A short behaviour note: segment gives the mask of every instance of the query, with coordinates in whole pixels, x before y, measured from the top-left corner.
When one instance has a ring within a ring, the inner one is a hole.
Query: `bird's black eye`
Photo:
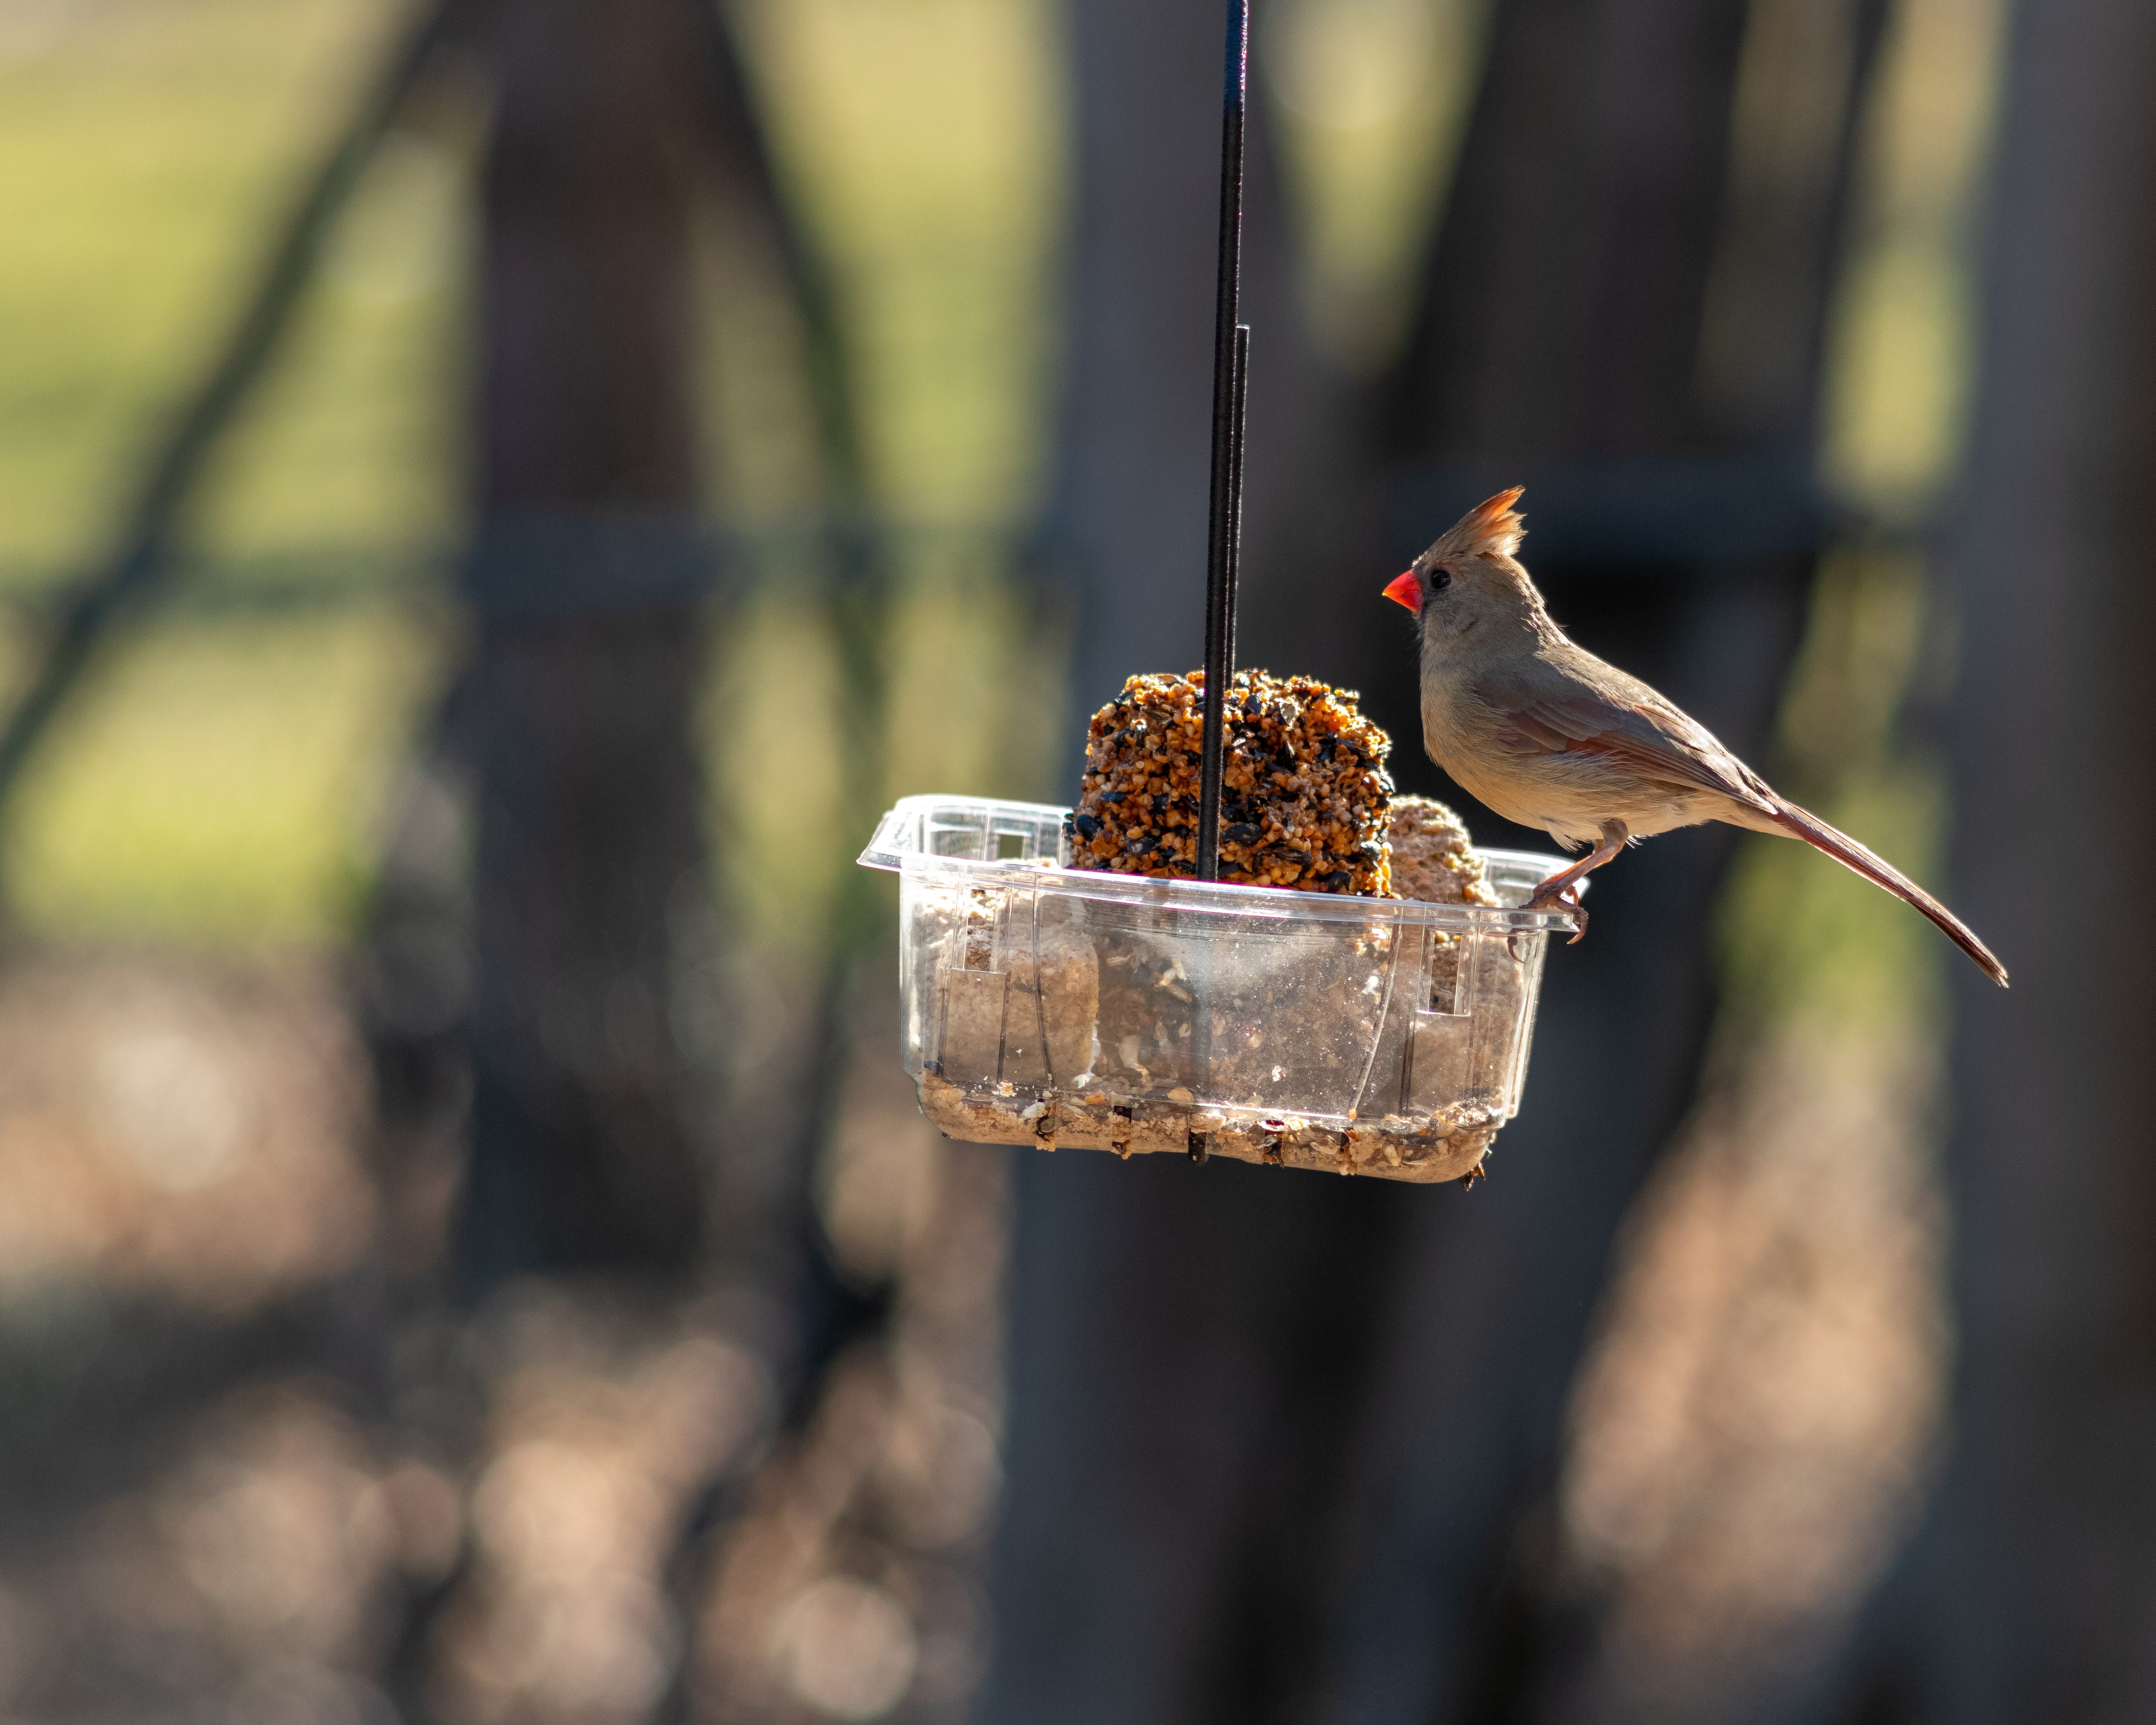
[[[1442,565],[1432,567],[1428,574],[1428,583],[1430,590],[1433,593],[1443,591],[1450,585],[1452,578],[1451,572]]]

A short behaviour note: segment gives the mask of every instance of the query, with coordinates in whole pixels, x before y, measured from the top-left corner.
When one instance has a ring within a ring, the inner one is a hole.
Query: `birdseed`
[[[1306,677],[1276,679],[1260,670],[1237,672],[1226,705],[1219,853],[1221,880],[1312,891],[1393,897],[1386,817],[1394,785],[1385,767],[1391,739],[1358,711],[1358,696]],[[1091,721],[1086,768],[1079,802],[1066,824],[1073,867],[1171,878],[1195,877],[1204,674],[1136,675]]]
[[[1392,798],[1388,824],[1391,857],[1391,885],[1399,897],[1425,902],[1499,907],[1502,902],[1489,886],[1486,861],[1472,849],[1471,838],[1456,813],[1445,804],[1427,798],[1406,794]]]
[[[1426,902],[1498,907],[1502,902],[1489,886],[1486,861],[1475,851],[1460,818],[1449,806],[1430,798],[1409,795],[1393,798],[1389,822],[1394,887],[1401,898]],[[1460,940],[1457,934],[1433,932],[1430,960],[1431,1006],[1449,1012],[1457,1009]]]

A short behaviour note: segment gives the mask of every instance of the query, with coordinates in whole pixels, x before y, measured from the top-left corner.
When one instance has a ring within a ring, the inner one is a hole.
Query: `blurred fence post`
[[[1712,0],[1500,0],[1492,14],[1488,60],[1408,349],[1382,388],[1369,421],[1372,565],[1382,578],[1481,495],[1524,481],[1527,564],[1575,638],[1670,693],[1747,757],[1762,759],[1828,523],[1813,475],[1822,347],[1864,101],[1885,9],[1877,0],[1758,0],[1744,8]],[[1734,835],[1712,828],[1662,837],[1645,855],[1597,876],[1594,933],[1552,963],[1525,1102],[1471,1203],[1427,1211],[1409,1246],[1408,1312],[1473,1314],[1472,1321],[1402,1323],[1364,1467],[1346,1682],[1354,1717],[1555,1717],[1593,1627],[1558,1580],[1555,1491],[1568,1399],[1622,1217],[1695,1097],[1716,994],[1710,927]],[[1395,723],[1416,711],[1406,632],[1390,617],[1389,637],[1342,643],[1342,656]],[[1482,842],[1550,847],[1547,834],[1508,828],[1422,765],[1410,743],[1397,775],[1458,801]],[[1785,51],[1794,25],[1811,39],[1804,55]]]
[[[1953,727],[1956,903],[1992,938],[2014,973],[2007,996],[1958,975],[1951,1180],[1959,1359],[1952,1463],[1929,1523],[1881,1599],[1835,1717],[1979,1725],[2035,1720],[2081,1725],[2156,1718],[2156,956],[2139,909],[2156,823],[2156,593],[2149,576],[2156,523],[2156,225],[2148,193],[2156,162],[2156,13],[2138,0],[2061,0],[2012,10],[2004,116],[1984,254],[1985,309],[1975,428],[1951,565],[1960,660]]]
[[[701,1184],[671,1013],[681,932],[706,913],[702,780],[690,727],[705,653],[700,609],[711,571],[698,525],[692,232],[704,126],[697,40],[689,9],[675,0],[527,0],[506,7],[485,42],[497,103],[485,183],[476,417],[478,526],[463,581],[475,619],[459,719],[477,793],[473,1142],[459,1230],[459,1277],[471,1292],[519,1271],[607,1265],[664,1271],[687,1266],[703,1237]]]
[[[998,1651],[983,1721],[1491,1717],[1525,1716],[1563,1683],[1564,1626],[1543,1575],[1567,1393],[1624,1209],[1691,1098],[1713,996],[1707,930],[1727,837],[1669,838],[1598,893],[1594,937],[1553,963],[1527,1108],[1472,1197],[1225,1169],[1020,1161],[1009,1498],[998,1563]],[[1584,640],[1660,683],[1747,752],[1763,737],[1798,633],[1825,519],[1810,475],[1820,342],[1878,0],[1825,6],[1825,51],[1788,65],[1753,51],[1758,20],[1802,18],[1804,0],[1498,0],[1485,74],[1409,350],[1369,398],[1300,360],[1286,239],[1252,177],[1250,454],[1243,659],[1354,685],[1394,735],[1402,783],[1443,788],[1421,757],[1410,639],[1378,586],[1477,495],[1526,479],[1529,562]],[[1075,7],[1079,179],[1070,371],[1056,521],[1086,606],[1075,686],[1090,705],[1129,671],[1176,665],[1195,639],[1202,524],[1210,49],[1219,8],[1199,0],[1174,8]],[[1741,71],[1810,113],[1795,172],[1746,182],[1732,144]],[[1548,845],[1546,834],[1518,834],[1457,797],[1483,840]]]

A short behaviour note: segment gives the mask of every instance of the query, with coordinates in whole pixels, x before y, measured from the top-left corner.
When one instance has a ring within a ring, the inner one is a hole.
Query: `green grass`
[[[66,10],[60,34],[43,54],[0,66],[0,230],[8,235],[8,265],[0,280],[0,567],[19,579],[74,565],[103,539],[134,462],[210,342],[221,336],[260,250],[264,224],[279,210],[372,56],[393,13],[384,4],[340,0],[113,0]]]
[[[1459,145],[1481,59],[1486,7],[1477,0],[1289,0],[1262,9],[1260,62],[1280,125],[1291,208],[1304,234],[1303,301],[1317,339],[1351,369],[1373,369],[1390,357],[1405,335],[1419,269]]]
[[[1965,429],[1975,341],[1969,236],[1996,117],[2003,13],[2001,0],[1910,0],[1896,11],[1866,132],[1866,165],[1855,245],[1836,310],[1828,358],[1824,473],[1835,490],[1876,518],[1898,521],[1920,517],[1953,479]]]
[[[1828,486],[1878,528],[1890,532],[1923,521],[1949,485],[1961,459],[1974,356],[1969,235],[1996,114],[2001,9],[1997,0],[1911,0],[1896,11],[1863,133],[1856,234],[1833,312],[1825,381],[1822,471]],[[1902,707],[1941,674],[1934,637],[1951,622],[1930,613],[1928,573],[1918,555],[1859,545],[1832,556],[1822,570],[1807,634],[1781,713],[1773,773],[1780,786],[1952,902],[1941,865],[1949,819],[1942,763],[1905,735]],[[1917,911],[1794,842],[1747,836],[1719,919],[1733,1006],[1749,1020],[1808,1014],[1878,1029],[1943,1024],[1945,967],[1965,962]]]
[[[11,269],[0,277],[0,324],[18,336],[0,348],[0,579],[18,590],[44,588],[92,565],[107,547],[147,448],[234,319],[271,229],[345,112],[402,9],[350,0],[115,0],[77,9],[45,53],[0,68],[0,223],[11,235]],[[437,649],[418,615],[376,604],[249,616],[225,611],[156,619],[117,640],[36,761],[11,816],[1,863],[11,908],[31,932],[55,937],[160,938],[246,947],[336,937],[365,864],[372,809],[433,674]],[[370,182],[280,367],[222,451],[187,526],[196,585],[243,585],[252,573],[400,570],[450,530],[440,378],[455,275],[429,256],[454,244],[439,179],[392,153]]]
[[[1044,305],[1044,266],[1061,215],[1060,140],[1065,123],[1050,0],[752,0],[739,8],[787,172],[838,271],[870,408],[870,463],[886,499],[910,515],[957,521],[1008,516],[1035,487],[1043,454],[1042,396],[1052,306]]]
[[[13,911],[34,932],[239,944],[336,939],[365,875],[377,804],[440,671],[448,642],[436,612],[400,609],[385,590],[445,561],[460,535],[463,296],[469,284],[473,116],[434,117],[427,136],[393,136],[341,226],[277,367],[222,449],[187,522],[188,589],[225,593],[226,609],[155,614],[119,643],[66,716],[11,814],[0,864]],[[114,0],[63,13],[52,40],[0,34],[0,228],[11,235],[0,302],[0,586],[37,591],[95,562],[161,425],[229,326],[271,231],[404,13],[383,0]],[[871,470],[882,506],[909,520],[996,523],[1020,515],[1040,477],[1045,258],[1059,213],[1057,107],[1048,0],[766,0],[741,8],[787,174],[833,259],[861,365]],[[788,358],[793,335],[766,259],[715,259],[710,398],[715,506],[742,520],[797,516],[820,497],[807,418]],[[786,571],[721,645],[713,722],[828,675],[814,603],[828,570]],[[898,635],[959,641],[993,709],[1012,675],[994,577],[930,556],[906,565]],[[951,747],[944,726],[979,717],[944,690],[951,661],[932,646],[911,660],[931,681],[901,716],[894,744],[918,772],[951,769],[967,784],[1014,770],[994,748]],[[797,778],[788,811],[754,814],[747,833],[791,819],[836,857],[867,814],[837,805],[834,736]],[[326,603],[282,612],[229,608],[265,580]],[[0,664],[20,666],[26,634],[13,628]]]
[[[249,950],[336,938],[372,853],[367,814],[377,806],[418,702],[435,678],[436,635],[405,609],[372,609],[239,622],[226,616],[172,623],[129,644],[71,716],[27,782],[5,866],[9,900],[30,928],[59,937],[181,939]]]
[[[1947,817],[1940,763],[1901,735],[1901,702],[1925,669],[1928,616],[1922,564],[1914,556],[1845,551],[1827,561],[1782,711],[1776,749],[1778,786],[1896,864],[1914,879],[1943,892],[1939,855]],[[1717,917],[1733,1007],[1748,1022],[1814,1013],[1837,1023],[1878,1029],[1937,1019],[1945,965],[1964,962],[1918,912],[1795,840],[1747,835]]]

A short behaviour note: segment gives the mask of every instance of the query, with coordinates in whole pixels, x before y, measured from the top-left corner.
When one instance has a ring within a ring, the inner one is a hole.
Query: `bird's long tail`
[[[1943,904],[1865,846],[1800,807],[1777,797],[1778,809],[1768,818],[1789,834],[1802,839],[1852,870],[1914,906],[1937,925],[2000,987],[2008,986],[2008,971],[1976,934]]]

